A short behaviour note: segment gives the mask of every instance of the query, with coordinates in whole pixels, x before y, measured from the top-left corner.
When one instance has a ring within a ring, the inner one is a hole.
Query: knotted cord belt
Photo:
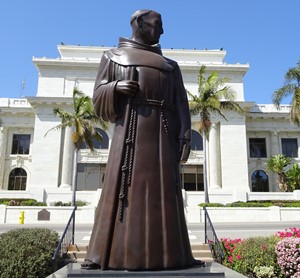
[[[122,173],[121,182],[121,186],[119,196],[119,221],[123,223],[124,211],[124,207],[127,206],[127,198],[128,188],[131,182],[133,162],[134,150],[135,137],[136,133],[137,117],[137,106],[146,105],[159,107],[161,110],[161,115],[164,127],[165,132],[168,133],[168,122],[164,114],[165,109],[172,111],[174,111],[173,105],[169,104],[163,100],[147,99],[135,99],[131,101],[130,116],[127,137],[125,141],[125,151],[124,162],[121,168]]]
[[[164,100],[146,99],[137,99],[136,101],[135,99],[133,103],[139,105],[144,105],[155,106],[159,107],[172,111],[174,111],[174,106],[168,103]]]

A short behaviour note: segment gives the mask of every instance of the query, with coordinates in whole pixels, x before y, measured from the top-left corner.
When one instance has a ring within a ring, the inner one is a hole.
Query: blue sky
[[[58,57],[57,45],[61,43],[77,45],[110,46],[117,45],[119,36],[129,37],[131,33],[129,24],[130,14],[139,9],[154,9],[162,14],[165,32],[161,38],[162,48],[209,49],[217,49],[223,47],[227,52],[225,63],[250,63],[250,68],[244,79],[245,91],[245,100],[259,103],[271,103],[271,98],[273,91],[282,86],[285,72],[291,67],[295,67],[300,57],[299,15],[300,7],[300,0],[217,0],[213,1],[201,0],[118,0],[111,1],[93,0],[10,0],[2,2],[0,10],[0,65],[1,69],[0,80],[0,97],[7,97],[32,96],[36,94],[38,77],[36,69],[32,62],[32,57],[45,57],[54,58]],[[22,79],[26,81],[24,90],[20,92]]]

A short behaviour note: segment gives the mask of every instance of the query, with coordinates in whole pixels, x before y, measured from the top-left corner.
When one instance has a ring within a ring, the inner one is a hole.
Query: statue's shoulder
[[[105,54],[107,57],[109,59],[114,62],[118,64],[123,65],[125,66],[130,65],[130,57],[129,52],[123,49],[117,48],[113,48],[105,52]]]
[[[172,60],[168,59],[165,57],[156,53],[148,51],[141,49],[127,47],[115,48],[109,50],[105,52],[106,57],[115,63],[124,66],[142,66],[156,68],[161,70],[170,71],[174,69],[173,65],[177,65],[175,61],[171,62]]]
[[[103,53],[110,59],[114,59],[112,58],[117,57],[122,56],[126,54],[125,52],[118,48],[112,48],[108,50]]]
[[[124,50],[123,50],[119,48],[111,48],[113,49],[108,49],[110,50],[106,51],[112,55],[120,56],[125,54]]]
[[[164,57],[170,65],[172,65],[174,68],[179,67],[177,62],[176,61],[164,56]]]

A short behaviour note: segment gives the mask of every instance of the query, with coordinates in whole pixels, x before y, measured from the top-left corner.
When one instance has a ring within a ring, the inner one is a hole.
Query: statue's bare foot
[[[85,259],[83,263],[81,265],[81,269],[85,269],[89,270],[96,269],[100,269],[100,265],[97,264],[89,260]]]

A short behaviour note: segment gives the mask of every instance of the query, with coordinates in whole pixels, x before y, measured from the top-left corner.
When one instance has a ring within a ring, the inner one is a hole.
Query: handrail
[[[77,208],[75,205],[72,212],[64,230],[57,247],[56,248],[54,255],[53,254],[52,259],[56,264],[57,260],[57,257],[60,252],[63,259],[63,261],[68,251],[68,246],[69,248],[70,244],[74,244],[74,240],[75,222],[75,212]],[[70,229],[69,231],[70,226],[71,228],[71,235],[72,236],[68,237]]]
[[[205,243],[209,244],[209,246],[213,254],[214,258],[215,258],[221,263],[222,263],[225,257],[221,245],[219,241],[216,233],[209,215],[206,207],[203,207],[203,209],[205,213]]]

